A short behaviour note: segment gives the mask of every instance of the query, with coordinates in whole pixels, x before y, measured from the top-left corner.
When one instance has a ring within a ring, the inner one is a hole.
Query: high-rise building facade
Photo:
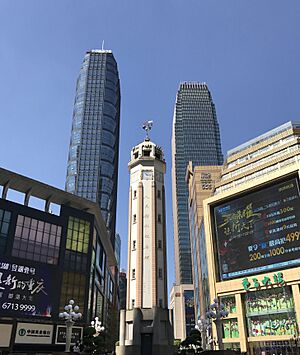
[[[164,177],[166,166],[162,149],[146,138],[143,142],[133,148],[131,154],[131,159],[129,163],[130,177],[129,212],[128,254],[127,292],[126,311],[121,309],[120,318],[120,341],[117,351],[117,355],[170,355],[174,353],[172,332],[169,320],[167,285],[167,268],[165,206],[165,196]]]
[[[215,184],[220,178],[222,166],[192,166],[191,161],[187,170],[186,179],[189,191],[189,204],[188,202],[191,248],[193,272],[194,294],[194,301],[195,317],[196,321],[206,314],[207,309],[210,304],[210,294],[208,284],[208,272],[206,258],[206,251],[204,227],[203,201],[212,195],[215,188]]]
[[[173,122],[172,143],[172,177],[173,199],[174,239],[175,246],[176,274],[176,284],[192,284],[191,251],[189,233],[188,202],[188,188],[185,180],[186,170],[190,160],[193,165],[221,165],[223,162],[223,156],[221,150],[221,146],[219,128],[214,104],[209,90],[207,85],[202,83],[181,83],[179,88],[176,99]]]
[[[181,297],[182,301],[173,304],[181,304],[184,308],[184,292],[181,285],[188,290],[193,290],[191,249],[189,231],[188,192],[188,187],[185,180],[186,172],[189,161],[192,161],[193,166],[197,165],[208,166],[222,165],[223,161],[220,138],[219,127],[217,119],[215,107],[208,86],[204,83],[196,83],[189,82],[180,84],[176,99],[173,121],[172,144],[172,184],[173,206],[174,236],[176,284],[174,287],[179,290],[172,293]],[[185,338],[186,334],[185,323],[185,310],[174,307],[173,314],[174,324],[182,324],[182,329],[176,333],[175,328],[175,337],[180,339]],[[189,303],[193,302],[189,299]]]
[[[206,255],[210,296],[210,303],[216,297],[222,302],[229,313],[228,317],[222,321],[224,349],[238,349],[250,355],[261,354],[285,354],[300,353],[299,341],[300,311],[300,248],[299,228],[300,212],[300,147],[299,143],[300,133],[300,122],[288,122],[229,151],[221,175],[221,179],[215,183],[215,195],[203,201]],[[218,333],[213,324],[213,338]]]
[[[72,298],[80,308],[82,318],[76,321],[71,343],[82,339],[83,328],[98,316],[108,333],[105,339],[106,347],[112,351],[116,340],[117,320],[117,289],[115,269],[116,259],[98,204],[79,197],[43,183],[7,170],[0,167],[0,323],[0,353],[38,353],[42,352],[53,353],[64,351],[66,339],[65,322],[58,317]]]
[[[118,164],[119,138],[120,112],[120,89],[119,78],[116,60],[110,50],[90,50],[85,55],[77,82],[72,124],[72,128],[69,151],[66,184],[66,191],[88,199],[99,204],[104,219],[113,245],[115,237],[116,210],[117,196]]]

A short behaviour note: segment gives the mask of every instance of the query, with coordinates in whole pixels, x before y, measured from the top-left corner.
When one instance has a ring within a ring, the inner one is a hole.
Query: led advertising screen
[[[55,277],[53,270],[50,266],[44,265],[36,267],[30,266],[25,263],[13,263],[5,260],[0,257],[0,316],[4,316],[8,315],[16,317],[23,316],[37,316],[51,318],[54,299],[53,290],[55,290],[53,283],[56,278]]]
[[[290,179],[256,191],[214,207],[214,227],[217,245],[219,271],[221,280],[236,278],[258,273],[296,266],[300,265],[300,207],[299,184],[295,177]]]

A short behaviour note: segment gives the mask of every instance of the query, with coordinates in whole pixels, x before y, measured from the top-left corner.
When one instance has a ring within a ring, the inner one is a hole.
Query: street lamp
[[[72,331],[72,326],[74,325],[75,321],[81,318],[82,314],[78,312],[79,310],[79,306],[77,305],[73,306],[75,302],[73,301],[75,300],[70,300],[68,305],[64,306],[65,311],[60,313],[59,314],[59,318],[63,319],[65,321],[66,327],[66,343],[65,352],[69,352],[70,350],[71,339]]]
[[[206,314],[207,318],[210,319],[215,323],[217,331],[217,335],[218,345],[219,350],[223,350],[223,344],[222,340],[223,336],[222,331],[222,319],[228,316],[229,312],[225,310],[225,308],[224,304],[220,303],[219,302],[217,298],[214,298],[214,303],[209,306],[209,310]]]
[[[91,325],[96,331],[95,337],[96,336],[97,336],[106,329],[105,328],[105,327],[101,325],[101,320],[100,322],[98,317],[95,317],[95,320],[91,321]]]
[[[207,341],[209,337],[209,330],[211,329],[211,325],[209,320],[206,319],[202,316],[200,319],[199,318],[195,327],[201,334],[202,346],[202,347],[205,351],[207,347]]]

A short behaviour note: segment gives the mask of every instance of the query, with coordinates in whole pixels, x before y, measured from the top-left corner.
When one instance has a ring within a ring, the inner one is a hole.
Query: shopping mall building
[[[214,182],[214,195],[203,201],[203,228],[198,228],[199,239],[205,249],[200,270],[208,284],[209,294],[208,299],[199,294],[202,310],[197,313],[205,317],[205,311],[214,298],[218,297],[230,313],[223,321],[223,341],[225,348],[238,349],[249,354],[286,354],[299,340],[300,312],[300,197],[299,186],[300,164],[300,123],[288,122],[228,152],[227,159],[222,170],[220,179]],[[190,195],[190,213],[193,205],[193,199]],[[216,329],[213,327],[213,337],[216,337]]]
[[[75,300],[83,316],[73,327],[72,343],[82,338],[83,329],[97,315],[107,330],[107,342],[115,343],[117,329],[116,288],[116,259],[99,208],[97,204],[45,184],[0,168],[0,317],[0,354],[21,352],[30,354],[65,350],[66,328],[58,316],[70,299]]]

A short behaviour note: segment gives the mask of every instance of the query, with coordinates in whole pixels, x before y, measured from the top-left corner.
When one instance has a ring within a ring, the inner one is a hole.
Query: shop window
[[[224,350],[233,350],[239,352],[240,352],[240,343],[235,343],[236,342],[232,343],[224,343]]]
[[[236,313],[237,310],[236,307],[235,297],[233,296],[227,296],[225,297],[221,297],[221,303],[224,304],[225,308],[225,310],[229,312],[230,313]]]
[[[223,336],[225,339],[230,338],[238,338],[239,336],[238,324],[237,319],[233,318],[234,319],[225,319],[222,321],[223,329]]]
[[[292,294],[290,287],[279,287],[270,289],[253,292],[248,292],[245,296],[245,305],[247,321],[248,331],[249,336],[253,337],[286,335],[292,335],[297,333],[297,328],[294,305]]]

